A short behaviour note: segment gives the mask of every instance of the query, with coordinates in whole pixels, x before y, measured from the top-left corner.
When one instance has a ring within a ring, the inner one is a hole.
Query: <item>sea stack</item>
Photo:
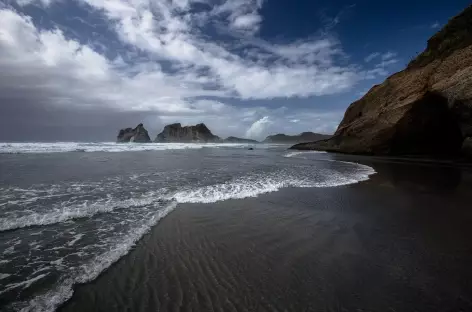
[[[194,142],[216,142],[221,141],[219,137],[213,134],[205,124],[201,123],[194,126],[186,126],[182,127],[181,123],[173,123],[175,124],[166,125],[161,133],[158,134],[154,142],[160,143],[173,142],[185,142],[189,143]]]
[[[333,138],[322,141],[294,145],[293,149],[312,149],[361,154],[417,156],[454,157],[461,155],[461,151],[471,151],[463,146],[464,142],[469,142],[472,135],[472,5],[460,14],[449,21],[445,27],[429,39],[426,50],[409,63],[406,69],[389,77],[380,85],[376,85],[363,97],[349,106]]]
[[[147,131],[144,127],[142,123],[141,123],[135,128],[129,128],[121,129],[117,137],[117,142],[120,143],[132,142],[139,143],[150,143],[151,141]]]

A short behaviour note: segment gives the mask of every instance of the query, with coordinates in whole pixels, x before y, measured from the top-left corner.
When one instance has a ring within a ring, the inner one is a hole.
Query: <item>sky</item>
[[[203,122],[217,135],[222,137],[233,136],[261,139],[270,134],[280,133],[295,134],[307,131],[330,134],[335,131],[349,104],[361,97],[374,85],[382,82],[391,74],[403,69],[410,60],[424,49],[429,38],[469,4],[469,0],[402,0],[391,2],[367,0],[13,0],[0,0],[0,141],[115,141],[119,128],[134,127],[142,121],[153,139],[166,124],[177,122],[187,125]]]

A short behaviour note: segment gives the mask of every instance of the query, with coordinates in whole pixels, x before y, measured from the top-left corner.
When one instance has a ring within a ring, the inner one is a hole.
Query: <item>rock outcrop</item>
[[[293,149],[315,149],[349,153],[386,155],[455,157],[469,148],[463,146],[463,142],[471,142],[467,138],[472,137],[472,5],[464,11],[450,20],[446,26],[429,40],[426,50],[413,60],[406,69],[389,77],[380,85],[376,85],[363,97],[349,106],[333,138],[323,141],[295,145]]]
[[[162,143],[171,142],[189,142],[187,143],[196,142],[219,142],[220,138],[212,133],[205,124],[201,123],[194,126],[186,126],[182,127],[180,123],[173,123],[175,124],[166,125],[161,133],[158,134],[154,142]]]
[[[293,144],[295,143],[306,142],[324,140],[329,138],[332,136],[330,135],[321,134],[310,132],[304,132],[298,135],[292,135],[278,134],[269,136],[262,142],[267,143],[282,143]]]
[[[249,143],[254,144],[259,143],[258,141],[250,139],[240,138],[232,136],[229,137],[223,140],[224,143]]]
[[[150,143],[151,141],[147,131],[144,127],[142,123],[135,128],[131,128],[121,129],[117,137],[117,142],[120,143],[130,142],[143,143]]]

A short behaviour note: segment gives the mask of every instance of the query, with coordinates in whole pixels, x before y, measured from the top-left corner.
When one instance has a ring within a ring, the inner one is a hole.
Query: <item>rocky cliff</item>
[[[143,143],[147,143],[151,142],[148,132],[144,127],[142,123],[135,128],[131,128],[121,129],[117,137],[117,142],[120,143],[130,142]]]
[[[331,137],[331,135],[320,134],[311,132],[304,132],[298,135],[291,135],[279,134],[268,136],[264,141],[264,143],[286,143],[291,144],[295,143],[304,142],[317,141],[327,139]]]
[[[217,136],[212,134],[211,132],[205,124],[201,123],[194,126],[186,126],[182,127],[180,123],[176,123],[174,124],[166,125],[161,133],[158,134],[154,142],[162,143],[169,142],[217,142],[221,139]]]
[[[349,106],[333,138],[324,141],[294,145],[294,149],[317,149],[349,153],[388,155],[420,155],[454,157],[460,155],[464,141],[469,143],[472,136],[472,5],[450,20],[446,26],[429,40],[426,50],[411,62],[406,69],[389,77],[380,85],[376,85],[362,98]]]

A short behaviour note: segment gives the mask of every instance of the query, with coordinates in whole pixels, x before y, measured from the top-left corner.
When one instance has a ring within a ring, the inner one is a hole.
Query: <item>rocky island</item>
[[[161,133],[158,134],[154,142],[158,143],[179,142],[202,142],[206,143],[211,142],[217,142],[221,140],[218,136],[212,134],[208,127],[203,123],[198,124],[194,126],[186,126],[182,127],[181,123],[173,123],[175,124],[166,125]]]
[[[470,145],[472,134],[472,5],[449,21],[445,27],[429,39],[426,50],[409,63],[406,69],[389,77],[380,85],[376,85],[363,97],[349,106],[340,125],[332,138],[323,141],[299,144],[292,147],[293,149],[308,150],[323,150],[337,152],[359,154],[413,156],[456,157],[471,150]]]
[[[142,123],[141,123],[135,128],[129,128],[121,129],[117,137],[117,142],[120,143],[132,142],[141,143],[147,143],[151,142],[148,132],[144,127]]]
[[[229,143],[252,144],[258,144],[262,142],[256,140],[231,136],[223,140],[218,136],[213,134],[207,126],[203,123],[192,126],[183,126],[179,123],[173,123],[165,126],[162,132],[158,134],[153,142],[158,143],[170,143],[174,142],[189,143]],[[332,137],[329,135],[319,134],[311,132],[304,132],[298,135],[292,135],[278,134],[267,137],[262,143],[295,143],[326,139]],[[141,143],[152,143],[147,130],[146,130],[141,122],[136,128],[129,128],[121,129],[117,137],[117,143],[126,143],[130,142]]]

